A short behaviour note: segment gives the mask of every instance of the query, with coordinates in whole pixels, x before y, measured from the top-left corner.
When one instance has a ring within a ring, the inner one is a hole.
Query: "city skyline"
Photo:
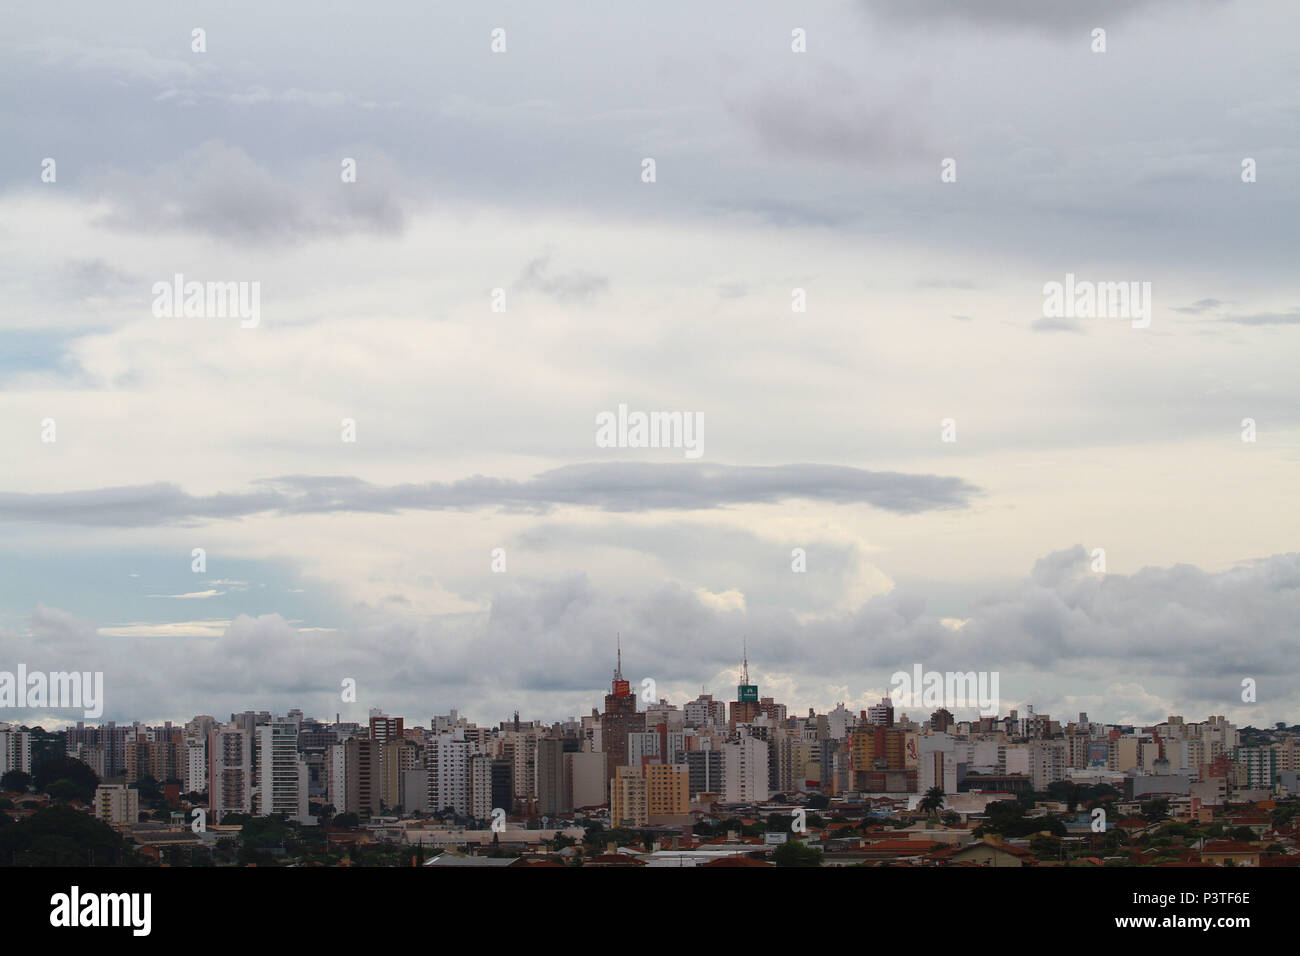
[[[743,637],[765,689],[794,707],[871,704],[897,669],[997,672],[1004,700],[1146,724],[1181,709],[1265,726],[1300,715],[1300,508],[1294,507],[1300,433],[1299,138],[1293,64],[1300,9],[1286,0],[952,5],[914,0],[841,0],[806,11],[772,0],[659,5],[655,17],[606,5],[549,10],[516,0],[464,17],[405,0],[363,16],[292,2],[271,14],[249,0],[196,11],[133,0],[63,18],[16,8],[0,62],[0,206],[0,667],[103,672],[105,716],[151,720],[247,703],[333,714],[340,681],[355,679],[359,700],[415,714],[433,699],[475,714],[579,712],[604,683],[609,634],[629,641],[628,673],[676,696],[733,685]]]

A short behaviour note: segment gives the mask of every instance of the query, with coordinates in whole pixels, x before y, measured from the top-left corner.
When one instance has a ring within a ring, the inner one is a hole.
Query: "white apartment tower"
[[[768,800],[769,795],[768,784],[769,753],[767,743],[760,739],[746,736],[723,745],[723,800],[727,803],[744,803]]]
[[[300,822],[308,822],[308,771],[306,763],[298,751],[298,722],[287,718],[276,718],[256,728],[258,748],[258,792],[259,814],[265,816],[280,814]]]

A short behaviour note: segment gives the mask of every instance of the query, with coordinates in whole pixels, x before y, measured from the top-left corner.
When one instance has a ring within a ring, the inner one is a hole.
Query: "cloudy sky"
[[[990,0],[955,14],[943,0],[663,2],[647,10],[609,3],[223,3],[30,4],[9,11],[0,63],[0,669],[104,670],[107,719],[156,721],[254,708],[361,719],[376,705],[418,723],[455,708],[477,720],[569,717],[601,704],[621,632],[626,677],[655,679],[660,697],[733,696],[743,639],[760,689],[798,710],[877,702],[897,669],[999,671],[1003,706],[1137,723],[1222,713],[1245,725],[1300,720],[1300,375],[1300,56],[1300,8],[1290,0]],[[619,406],[702,415],[703,451],[598,446],[595,417]],[[1151,322],[1044,316],[1044,284],[1079,280],[1151,283]],[[156,317],[154,284],[186,281],[260,283],[260,317]],[[11,711],[2,716],[56,726],[74,711]],[[357,703],[339,701],[344,678],[357,680]],[[1258,681],[1258,702],[1242,703],[1242,679]]]

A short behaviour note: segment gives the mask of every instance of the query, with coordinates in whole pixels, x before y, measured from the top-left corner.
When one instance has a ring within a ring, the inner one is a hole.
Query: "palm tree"
[[[944,807],[945,798],[945,794],[941,786],[933,786],[927,790],[925,796],[918,802],[918,809],[922,810],[929,816],[933,816]]]

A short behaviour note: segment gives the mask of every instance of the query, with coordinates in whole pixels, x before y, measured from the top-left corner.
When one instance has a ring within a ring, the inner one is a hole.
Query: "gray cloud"
[[[1248,315],[1228,316],[1222,317],[1217,321],[1232,324],[1256,326],[1267,325],[1291,325],[1300,324],[1300,308],[1284,313],[1260,313]]]
[[[259,480],[255,492],[194,496],[169,483],[54,493],[0,493],[0,519],[106,526],[145,526],[239,517],[273,511],[289,514],[344,512],[393,513],[404,510],[440,510],[496,507],[510,510],[543,511],[562,505],[588,507],[614,512],[665,509],[709,509],[741,504],[772,503],[795,498],[838,504],[865,504],[902,514],[966,506],[979,489],[960,478],[870,471],[844,466],[809,464],[750,466],[614,462],[561,466],[524,481],[477,476],[454,482],[379,486],[354,477],[292,476]]]
[[[1164,717],[1160,697],[1177,699],[1179,712],[1196,719],[1222,712],[1242,723],[1295,717],[1300,660],[1292,629],[1300,614],[1300,553],[1276,555],[1213,574],[1188,565],[1144,569],[1133,575],[1094,575],[1082,546],[1045,556],[1025,579],[975,603],[960,630],[943,625],[922,596],[898,591],[872,599],[855,612],[804,621],[777,607],[724,612],[707,606],[683,586],[665,585],[629,598],[603,593],[581,573],[500,583],[487,612],[419,620],[383,614],[335,631],[301,632],[277,614],[236,618],[217,639],[101,638],[95,625],[55,609],[38,607],[25,634],[0,632],[0,656],[39,669],[103,669],[109,719],[185,718],[197,711],[216,714],[251,707],[333,714],[342,677],[355,677],[367,705],[420,719],[455,707],[481,721],[501,720],[514,707],[551,720],[596,706],[609,678],[615,630],[622,633],[625,670],[631,678],[655,677],[661,693],[694,694],[702,682],[717,694],[728,695],[742,637],[747,636],[751,668],[766,693],[777,679],[792,691],[777,694],[792,707],[833,707],[826,687],[843,686],[856,696],[887,687],[889,675],[918,663],[935,670],[995,670],[1000,672],[1004,711],[1009,700],[1031,700],[1055,717],[1081,698],[1101,699],[1088,707],[1094,719],[1119,720],[1136,706],[1135,719],[1153,722]],[[1260,704],[1241,704],[1241,678],[1259,680]],[[1066,690],[1053,687],[1057,674],[1070,674]],[[1113,700],[1115,686],[1123,687],[1124,701]]]
[[[375,175],[375,168],[389,165],[382,159],[372,164],[360,162],[357,182],[342,183],[338,165],[333,166],[332,179],[321,170],[314,190],[301,190],[293,181],[276,177],[242,149],[212,139],[144,176],[117,171],[90,178],[91,188],[111,205],[101,221],[111,228],[135,232],[177,230],[258,243],[284,243],[355,231],[390,234],[401,233],[407,220],[389,168],[384,175]]]
[[[930,154],[933,150],[920,126],[915,109],[904,109],[898,100],[838,68],[824,66],[814,72],[771,83],[747,94],[731,96],[727,104],[728,112],[749,131],[770,154],[789,158],[818,160],[853,166],[893,162]]]
[[[864,6],[874,12],[902,21],[950,20],[969,23],[1059,31],[1073,30],[1083,27],[1107,27],[1141,11],[1170,6],[1174,0],[1090,0],[1086,4],[1073,0],[981,0],[977,2],[961,2],[957,0],[861,0]],[[1229,0],[1184,0],[1179,6],[1211,5]]]
[[[546,254],[529,262],[513,286],[514,291],[537,291],[565,304],[588,301],[598,294],[609,289],[608,277],[580,271],[563,274],[547,275],[550,264],[550,255]]]
[[[1031,330],[1037,332],[1061,332],[1086,333],[1085,327],[1077,320],[1061,317],[1039,317],[1032,322],[1030,326]]]
[[[1196,315],[1222,307],[1225,303],[1220,300],[1212,298],[1198,300],[1198,301],[1188,306],[1180,307],[1175,307],[1173,311],[1184,314]]]

